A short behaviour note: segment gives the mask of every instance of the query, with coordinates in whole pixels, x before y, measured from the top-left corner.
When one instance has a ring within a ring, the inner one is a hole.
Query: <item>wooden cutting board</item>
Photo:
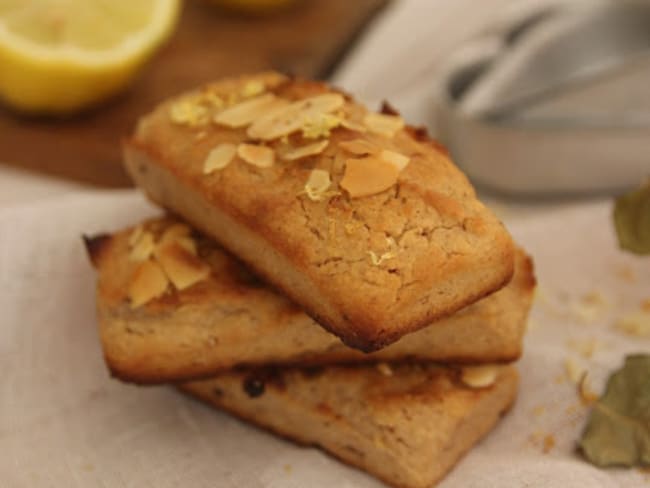
[[[4,164],[46,173],[64,178],[106,187],[127,187],[130,183],[120,164],[120,140],[128,134],[139,116],[148,111],[159,101],[171,95],[221,76],[273,68],[296,74],[319,78],[327,76],[333,67],[370,19],[389,0],[301,0],[291,9],[265,17],[247,17],[225,12],[195,0],[187,1],[177,31],[169,43],[164,47],[127,92],[92,112],[66,120],[57,120],[19,117],[0,107],[0,160]]]

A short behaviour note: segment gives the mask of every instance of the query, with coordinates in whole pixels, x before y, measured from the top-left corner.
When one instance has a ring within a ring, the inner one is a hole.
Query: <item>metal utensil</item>
[[[458,162],[477,183],[507,193],[547,195],[618,191],[635,185],[650,173],[650,2],[620,2],[615,4],[595,2],[589,6],[576,9],[553,8],[538,12],[514,26],[510,33],[480,37],[459,48],[448,61],[443,79],[437,122],[442,137]]]

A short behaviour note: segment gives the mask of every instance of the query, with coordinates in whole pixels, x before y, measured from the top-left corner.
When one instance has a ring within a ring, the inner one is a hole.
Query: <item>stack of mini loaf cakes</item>
[[[137,185],[169,214],[116,233],[86,238],[87,249],[98,274],[97,298],[100,333],[107,365],[117,379],[142,384],[174,383],[184,391],[241,418],[304,444],[314,444],[396,487],[421,488],[433,485],[481,438],[489,432],[515,399],[518,379],[512,362],[518,359],[535,282],[531,260],[514,243],[498,219],[479,202],[471,185],[442,148],[422,130],[410,127],[386,104],[378,114],[353,101],[350,96],[319,82],[289,78],[274,72],[222,80],[164,103],[142,119],[125,148],[125,165]]]

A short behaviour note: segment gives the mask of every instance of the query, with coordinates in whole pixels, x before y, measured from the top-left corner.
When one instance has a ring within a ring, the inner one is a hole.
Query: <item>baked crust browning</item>
[[[512,404],[516,396],[518,377],[513,366],[501,367],[494,383],[490,387],[474,389],[460,383],[458,370],[427,364],[415,365],[392,366],[392,375],[385,375],[375,367],[326,367],[316,372],[297,369],[228,372],[211,379],[181,384],[182,390],[216,407],[301,444],[318,446],[343,461],[366,471],[393,486],[403,488],[426,488],[439,481],[470,448],[490,431]]]
[[[134,135],[125,145],[126,167],[136,183],[145,190],[153,201],[180,215],[213,238],[302,307],[311,317],[352,347],[372,352],[497,290],[508,282],[513,272],[513,243],[498,219],[478,201],[471,185],[436,144],[412,128],[399,129],[390,137],[383,133],[363,132],[341,125],[326,130],[329,143],[321,153],[263,168],[248,164],[237,157],[221,170],[204,175],[203,164],[211,150],[222,144],[261,143],[251,140],[246,129],[209,124],[198,127],[176,124],[169,114],[182,98],[164,103],[141,121]],[[384,192],[352,199],[340,185],[351,155],[338,144],[359,139],[408,159],[395,184]],[[283,100],[294,101],[339,92],[317,82],[285,78],[274,73],[224,80],[184,97],[195,97],[202,93],[232,94],[256,81],[264,84],[268,93]],[[330,173],[332,195],[320,202],[305,197],[304,186],[314,168]],[[363,121],[370,113],[346,95],[341,112],[347,121]],[[284,144],[302,146],[314,141],[297,132],[282,140],[261,141],[264,146],[279,152]]]
[[[235,366],[269,364],[320,364],[420,360],[468,364],[514,361],[521,355],[522,339],[535,285],[531,259],[519,250],[517,254],[515,275],[508,286],[447,318],[438,321],[375,353],[366,354],[347,347],[335,336],[324,330],[289,300],[256,278],[240,263],[211,240],[192,230],[191,236],[196,245],[197,257],[210,268],[207,278],[183,290],[168,289],[166,293],[135,309],[129,304],[128,286],[139,264],[132,259],[131,240],[136,232],[152,234],[156,241],[171,228],[178,228],[179,221],[171,217],[149,220],[139,226],[102,239],[102,252],[94,254],[89,250],[98,273],[97,305],[101,338],[107,364],[113,375],[127,381],[142,383],[162,383],[209,376]]]

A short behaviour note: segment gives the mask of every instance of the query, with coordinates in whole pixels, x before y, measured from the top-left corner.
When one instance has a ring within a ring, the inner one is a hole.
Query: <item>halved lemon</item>
[[[124,88],[161,43],[169,36],[175,25],[180,8],[180,0],[0,0],[0,98],[20,111],[36,113],[67,114],[92,106]]]

